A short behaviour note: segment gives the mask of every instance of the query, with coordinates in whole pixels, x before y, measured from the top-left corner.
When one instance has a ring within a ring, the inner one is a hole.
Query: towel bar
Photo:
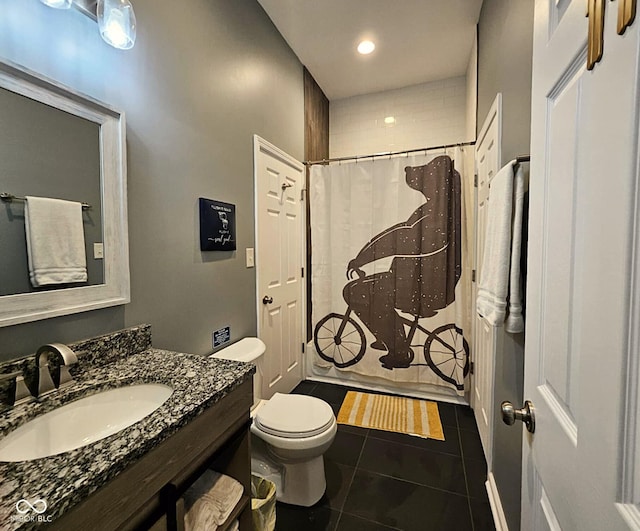
[[[0,199],[4,202],[23,201],[27,200],[23,197],[19,197],[9,193],[0,193]],[[91,204],[83,202],[81,204],[83,210],[88,210],[92,208]]]

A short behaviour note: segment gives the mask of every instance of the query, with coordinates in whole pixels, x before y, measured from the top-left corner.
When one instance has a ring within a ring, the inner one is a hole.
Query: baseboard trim
[[[494,521],[496,531],[508,531],[508,527],[497,487],[493,473],[490,472],[485,484]]]

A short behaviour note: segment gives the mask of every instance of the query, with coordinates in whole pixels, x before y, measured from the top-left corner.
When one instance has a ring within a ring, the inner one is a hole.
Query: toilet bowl
[[[261,400],[262,375],[261,358],[267,348],[259,338],[245,338],[211,355],[215,358],[255,363],[257,371],[254,380],[254,402],[251,415],[252,419],[251,432],[252,436],[251,467],[253,474],[273,481],[276,485],[276,498],[285,503],[309,507],[321,499],[326,488],[323,454],[331,446],[337,431],[337,423],[331,407],[326,402],[311,396],[275,393],[269,400]]]

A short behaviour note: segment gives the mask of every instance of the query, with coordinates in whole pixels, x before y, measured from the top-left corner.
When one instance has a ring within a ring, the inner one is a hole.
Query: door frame
[[[305,200],[306,182],[306,168],[302,163],[278,147],[254,133],[253,138],[253,182],[254,204],[254,256],[255,278],[255,301],[256,333],[259,338],[261,333],[260,314],[262,303],[260,297],[260,258],[257,250],[259,245],[258,226],[259,201],[258,186],[258,166],[257,161],[261,152],[278,159],[297,170],[300,170],[302,176],[301,180],[300,213],[299,219],[301,239],[300,244],[300,262],[305,275],[308,274],[306,263],[306,250],[307,242],[306,225],[307,221],[306,210],[302,204]],[[302,377],[306,379],[306,356],[307,330],[307,298],[306,281],[303,277],[300,283],[300,296],[301,306],[300,310],[301,336],[303,344],[300,354]]]
[[[474,221],[475,225],[474,244],[474,269],[476,276],[472,293],[474,305],[472,309],[473,323],[472,335],[473,341],[472,358],[475,363],[478,351],[478,336],[477,321],[478,317],[475,307],[479,278],[477,278],[482,257],[478,256],[478,231],[479,225],[478,220],[479,212],[478,203],[479,197],[477,161],[477,151],[484,141],[491,126],[496,123],[498,129],[496,136],[498,140],[496,148],[496,154],[498,161],[498,167],[501,167],[502,157],[502,94],[498,92],[484,120],[476,143],[474,160],[475,164],[474,203]],[[495,356],[491,361],[490,390],[491,401],[489,415],[489,440],[485,449],[488,473],[492,471],[493,438],[495,426],[493,407],[493,399],[495,387]],[[472,376],[470,401],[472,408],[476,411],[477,400],[475,394],[475,382],[478,377],[478,373],[476,369]],[[496,344],[496,334],[494,328],[493,335],[494,352]],[[477,362],[473,367],[477,369]]]
[[[495,476],[493,472],[493,453],[495,442],[496,418],[496,371],[498,352],[504,355],[505,345],[505,332],[503,327],[490,326],[491,332],[491,348],[479,349],[479,337],[478,322],[479,316],[473,307],[473,356],[475,369],[471,385],[472,405],[475,415],[478,410],[478,404],[475,392],[475,379],[479,377],[481,365],[477,360],[479,350],[491,354],[491,358],[483,361],[488,367],[487,397],[489,402],[485,405],[486,413],[488,417],[488,439],[486,447],[483,443],[487,465],[487,479],[485,483],[492,514],[497,531],[508,531],[507,521]],[[495,154],[496,160],[496,173],[488,179],[488,185],[503,165],[502,154],[503,111],[502,93],[497,93],[495,98],[485,118],[476,143],[476,170],[475,205],[476,236],[474,240],[474,254],[476,277],[476,282],[473,287],[473,299],[475,304],[479,279],[480,265],[482,258],[478,253],[479,202],[479,183],[477,151],[485,140],[491,127],[495,125],[497,129],[496,136],[497,141]]]
[[[640,422],[639,416],[640,406],[640,360],[638,354],[640,350],[640,179],[640,149],[638,147],[634,171],[636,186],[634,201],[634,218],[633,222],[635,235],[630,243],[632,247],[632,263],[631,267],[628,336],[626,355],[626,368],[625,394],[623,400],[623,413],[624,433],[622,442],[622,462],[621,467],[622,481],[620,499],[617,508],[631,529],[640,529],[640,488],[638,484],[640,480]]]

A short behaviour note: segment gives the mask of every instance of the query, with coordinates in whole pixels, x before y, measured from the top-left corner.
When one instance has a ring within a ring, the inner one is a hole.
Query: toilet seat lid
[[[294,394],[288,395],[277,393],[258,411],[254,421],[259,429],[270,434],[290,438],[301,437],[310,437],[322,433],[328,429],[335,420],[334,414],[329,404],[315,397]]]

